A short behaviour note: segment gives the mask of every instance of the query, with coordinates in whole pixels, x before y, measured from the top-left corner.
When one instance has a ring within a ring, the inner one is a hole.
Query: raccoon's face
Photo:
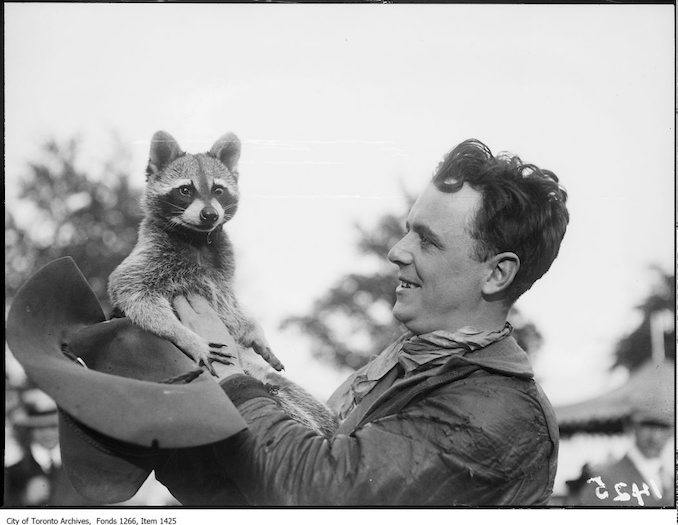
[[[204,154],[194,155],[186,154],[173,162],[156,177],[150,179],[147,184],[146,197],[147,209],[158,218],[178,226],[204,232],[211,231],[232,218],[236,211],[238,203],[238,187],[236,178],[220,161]]]
[[[147,174],[147,184],[143,203],[145,211],[153,219],[163,223],[171,229],[175,228],[200,232],[210,232],[231,219],[236,212],[239,198],[236,165],[240,150],[240,143],[234,135],[227,135],[218,140],[208,154],[184,154],[174,139],[164,132],[159,132],[154,135]]]

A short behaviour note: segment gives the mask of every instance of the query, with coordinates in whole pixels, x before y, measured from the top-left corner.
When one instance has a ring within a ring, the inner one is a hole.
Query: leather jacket
[[[442,366],[420,371],[399,380],[367,408],[358,404],[359,417],[349,417],[330,440],[319,435],[284,414],[261,383],[245,375],[232,375],[221,384],[247,423],[249,428],[220,443],[175,454],[156,475],[182,503],[191,505],[326,506],[545,506],[552,492],[558,453],[558,429],[552,407],[534,378],[525,352],[510,337],[464,356],[453,356]]]

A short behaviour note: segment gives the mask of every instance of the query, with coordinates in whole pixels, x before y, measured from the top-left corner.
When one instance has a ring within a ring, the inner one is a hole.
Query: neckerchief
[[[502,328],[494,331],[480,330],[467,326],[453,332],[441,330],[419,335],[408,332],[399,338],[365,367],[354,374],[347,388],[332,400],[335,409],[341,419],[370,392],[381,378],[385,376],[393,367],[399,364],[407,376],[417,370],[427,369],[442,365],[451,355],[463,355],[485,347],[508,336],[514,328],[507,321]]]

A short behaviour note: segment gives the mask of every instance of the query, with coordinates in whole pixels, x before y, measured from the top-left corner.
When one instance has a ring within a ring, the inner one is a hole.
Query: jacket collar
[[[534,373],[526,353],[516,342],[514,338],[510,336],[463,356],[453,358],[457,362],[463,362],[477,365],[485,369],[504,374],[516,376],[524,378],[530,378],[534,377]]]

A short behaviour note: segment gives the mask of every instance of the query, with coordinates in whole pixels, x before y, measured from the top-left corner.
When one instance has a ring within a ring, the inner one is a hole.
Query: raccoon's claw
[[[198,366],[203,368],[209,371],[212,375],[216,377],[217,375],[216,371],[210,362],[213,360],[212,350],[204,348],[200,348],[200,350],[194,353],[193,358],[198,365]]]
[[[213,376],[218,377],[218,375],[211,363],[210,357],[202,357],[198,359],[198,365],[207,369]]]
[[[234,358],[234,355],[224,352],[215,350],[210,353],[210,360],[222,363],[227,365],[231,365]]]
[[[228,345],[220,343],[207,343],[207,346],[202,346],[190,354],[193,359],[201,369],[206,369],[212,375],[218,378],[218,374],[212,363],[215,362],[227,365],[233,364],[234,355],[221,349],[228,346]]]
[[[252,348],[277,371],[284,371],[284,366],[281,362],[275,355],[272,351],[269,346],[259,345],[255,343]]]
[[[270,360],[268,361],[274,369],[280,372],[285,370],[284,366],[275,355],[271,352],[270,355]]]
[[[270,346],[265,336],[261,327],[254,322],[252,328],[240,341],[243,346],[251,348],[269,364],[273,368],[277,371],[283,371],[284,367],[280,360],[275,355],[272,351]]]

